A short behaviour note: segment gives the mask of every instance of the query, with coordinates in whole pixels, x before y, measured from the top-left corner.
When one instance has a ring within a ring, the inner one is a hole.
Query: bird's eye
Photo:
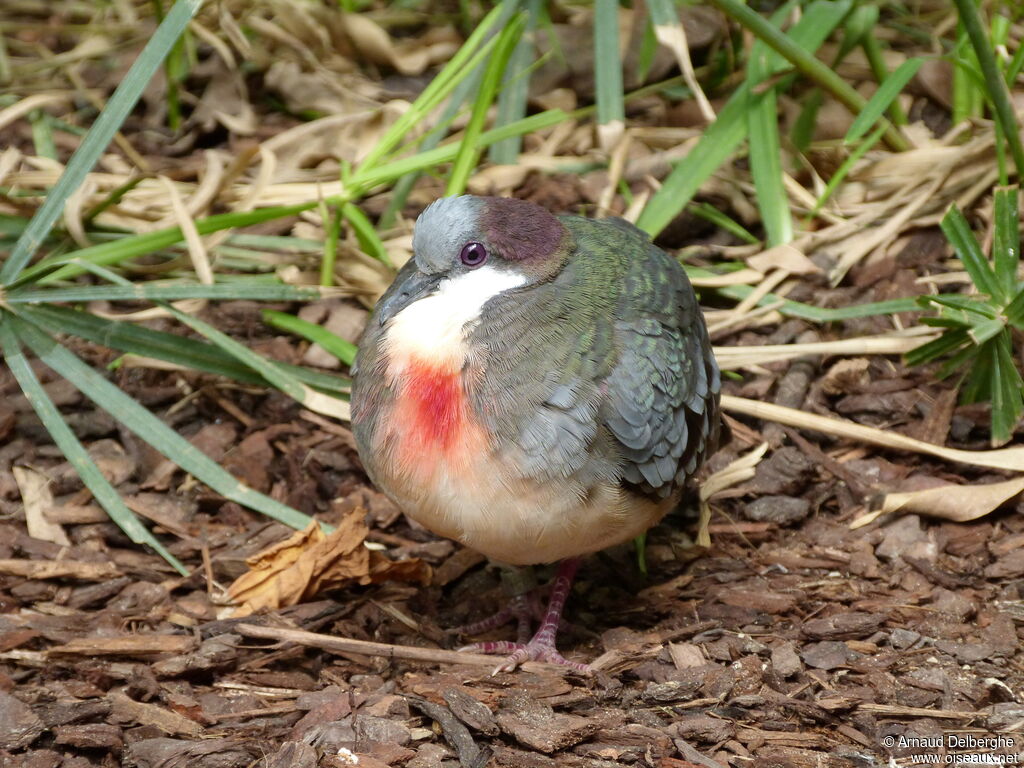
[[[460,259],[463,264],[468,267],[473,268],[480,266],[487,260],[488,252],[485,246],[479,242],[469,242],[463,246],[460,255]]]

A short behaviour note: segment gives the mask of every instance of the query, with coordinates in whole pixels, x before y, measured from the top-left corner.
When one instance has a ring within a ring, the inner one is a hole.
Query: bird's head
[[[571,248],[572,237],[566,227],[552,214],[538,205],[519,199],[467,196],[440,198],[426,209],[417,220],[413,241],[415,271],[381,301],[377,311],[381,326],[416,300],[444,290],[467,301],[483,303],[499,294],[548,280],[561,269]]]

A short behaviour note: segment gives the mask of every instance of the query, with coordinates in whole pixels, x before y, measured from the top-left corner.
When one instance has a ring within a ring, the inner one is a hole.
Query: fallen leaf
[[[1024,476],[1003,482],[981,485],[945,485],[911,492],[886,494],[881,508],[858,517],[850,523],[851,528],[862,527],[882,515],[895,512],[914,513],[959,522],[964,522],[976,519],[992,512],[1008,500],[1024,491]]]
[[[239,605],[233,615],[244,616],[260,611],[271,610],[309,600],[321,592],[353,584],[363,585],[392,580],[430,583],[431,571],[429,565],[415,558],[401,561],[391,561],[379,552],[369,550],[365,545],[368,529],[364,521],[366,510],[356,506],[344,517],[335,531],[329,535],[315,522],[302,531],[252,557],[247,562],[251,569],[235,581],[229,589],[229,596]]]
[[[772,269],[783,269],[794,274],[809,274],[821,272],[820,268],[815,264],[802,252],[791,245],[783,244],[764,251],[747,259],[747,265],[763,274]]]
[[[65,546],[70,545],[70,541],[60,524],[54,522],[47,517],[47,511],[53,508],[54,503],[48,480],[44,475],[29,468],[16,466],[11,469],[22,496],[28,533],[30,537]]]
[[[352,44],[361,56],[373,63],[390,66],[404,75],[419,75],[431,64],[445,60],[458,48],[457,42],[447,30],[435,33],[434,40],[427,38],[394,42],[386,30],[364,14],[346,13],[341,16],[343,26]]]

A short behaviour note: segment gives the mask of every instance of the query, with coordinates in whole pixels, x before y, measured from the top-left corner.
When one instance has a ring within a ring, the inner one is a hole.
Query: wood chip
[[[869,703],[863,703],[857,708],[861,711],[896,717],[921,717],[945,719],[974,719],[986,716],[982,713],[975,712],[893,705]]]
[[[148,656],[156,654],[171,653],[179,654],[191,651],[195,645],[195,641],[191,636],[179,635],[132,635],[119,637],[88,637],[76,638],[63,645],[49,649],[49,655],[129,656]]]
[[[170,735],[178,735],[197,738],[203,734],[203,728],[198,723],[175,712],[153,704],[137,702],[122,693],[114,693],[109,696],[112,705],[111,718],[119,722],[153,726]]]
[[[100,581],[120,576],[121,572],[110,563],[85,562],[68,560],[42,561],[15,559],[0,559],[0,574],[12,575],[32,579],[60,579],[64,578],[88,581]]]

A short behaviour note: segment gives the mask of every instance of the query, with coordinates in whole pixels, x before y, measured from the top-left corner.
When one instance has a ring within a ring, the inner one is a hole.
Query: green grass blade
[[[0,270],[0,284],[11,284],[41,245],[63,210],[67,199],[76,191],[107,147],[118,129],[137,102],[152,77],[201,5],[203,0],[178,0],[148,42],[142,52],[122,80],[85,138],[73,154],[56,185],[49,192],[42,206],[38,209],[10,255]]]
[[[504,14],[502,5],[491,10],[456,53],[417,98],[412,105],[391,127],[364,158],[357,173],[374,168],[385,156],[398,146],[412,128],[429,114],[456,86],[459,82],[471,74],[476,64],[484,58],[496,43],[494,38],[488,41],[486,37]]]
[[[995,116],[1001,127],[1004,138],[1011,151],[1018,174],[1024,174],[1024,146],[1021,141],[1014,109],[1006,82],[1000,72],[993,52],[993,48],[980,17],[976,0],[953,0],[958,10],[960,21],[970,41],[985,81],[986,94],[992,105]]]
[[[454,160],[462,143],[450,143],[431,150],[424,151],[410,157],[405,157],[382,164],[361,175],[357,173],[360,182],[368,189],[380,184],[390,183],[404,175],[434,167]],[[542,130],[569,119],[569,115],[562,110],[554,109],[533,115],[511,124],[487,131],[481,134],[477,142],[480,147],[485,147],[509,137]]]
[[[266,515],[296,529],[304,528],[312,521],[308,516],[245,486],[153,414],[39,329],[29,323],[11,318],[18,335],[46,365],[71,382],[84,394],[112,415],[140,438],[222,496]]]
[[[493,103],[513,49],[521,37],[525,22],[524,15],[519,15],[510,22],[496,38],[497,42],[487,63],[475,101],[469,122],[466,126],[460,146],[451,171],[446,189],[446,195],[457,195],[464,191],[470,175],[475,167],[481,150],[479,140],[488,111]]]
[[[927,342],[907,352],[904,357],[907,365],[914,366],[929,362],[959,349],[970,342],[966,329],[960,328],[945,332],[937,338]]]
[[[948,317],[955,317],[960,318],[963,324],[970,324],[975,321],[970,318],[971,314],[978,318],[996,318],[998,314],[997,310],[986,303],[979,301],[976,297],[958,294],[921,295],[916,301],[923,306],[934,304],[940,307],[939,311]],[[943,308],[949,308],[956,311],[952,314],[947,314]]]
[[[823,308],[787,299],[778,295],[769,293],[758,301],[757,306],[778,305],[777,311],[787,316],[801,318],[821,323],[835,322],[852,319],[921,310],[914,298],[897,299],[863,304],[840,308]],[[754,286],[744,285],[734,285],[715,289],[719,295],[739,301],[743,300],[755,290]],[[708,277],[715,274],[708,270],[686,266],[686,273],[692,277]]]
[[[950,55],[953,66],[952,95],[952,119],[954,124],[958,124],[970,118],[981,116],[984,102],[984,80],[973,49],[962,23],[958,22],[956,44]]]
[[[799,113],[790,132],[790,141],[799,152],[806,154],[812,143],[819,113],[824,100],[823,92],[816,87],[810,93],[806,94]]]
[[[268,386],[269,382],[246,366],[225,355],[220,348],[210,343],[129,323],[100,318],[89,313],[64,307],[42,305],[18,309],[21,316],[52,334],[69,334],[123,352],[165,361],[186,368],[225,377],[243,383]],[[275,363],[308,385],[335,396],[348,393],[350,383],[347,379],[327,373],[275,361]]]
[[[477,92],[482,74],[483,62],[478,62],[469,72],[467,76],[459,81],[452,90],[436,124],[431,130],[417,145],[420,153],[436,148],[444,137],[446,128],[454,119],[471,94]],[[408,196],[419,177],[421,170],[417,170],[407,173],[397,179],[387,208],[378,223],[383,230],[393,226],[398,213],[403,208]],[[519,4],[516,0],[503,0],[500,5],[500,12],[493,26],[500,28],[517,9]],[[513,133],[497,143],[515,141],[518,148],[521,136]],[[498,118],[497,127],[509,124],[511,120]],[[532,3],[538,0],[528,0]]]
[[[873,32],[862,36],[861,43],[867,60],[878,83],[884,83],[890,76],[879,42],[874,36]],[[901,126],[909,124],[908,118],[898,100],[893,100],[889,107],[890,119],[894,125]],[[863,6],[857,10],[863,10]],[[877,13],[877,9],[873,8]]]
[[[342,212],[338,206],[328,206],[325,201],[321,201],[320,210],[325,232],[322,252],[320,274],[320,285],[325,286],[334,286],[334,270],[337,258],[337,248],[340,236]]]
[[[839,51],[836,55],[835,61],[842,61],[855,48],[859,45],[863,46],[866,40],[872,39],[879,19],[879,8],[874,5],[857,5],[847,17],[842,26],[843,35]],[[881,76],[879,83],[885,78]]]
[[[762,242],[738,222],[708,203],[696,202],[691,204],[689,209],[693,214],[710,222],[733,235],[744,242],[751,244]]]
[[[1006,68],[1005,77],[1005,81],[1009,87],[1016,82],[1017,78],[1024,67],[1024,45],[1018,45],[1018,46]]]
[[[302,337],[314,343],[318,344],[347,365],[351,366],[354,361],[357,350],[356,345],[340,337],[323,327],[286,313],[273,310],[262,310],[261,314],[265,322],[273,327]]]
[[[670,173],[660,188],[647,203],[637,221],[637,226],[654,237],[666,227],[692,199],[706,180],[731,157],[739,145],[747,135],[746,97],[750,91],[746,85],[739,90],[719,112],[716,120],[707,128],[699,141]]]
[[[57,161],[59,157],[53,137],[53,124],[51,116],[40,110],[35,110],[28,115],[30,124],[34,149],[36,155],[52,160]]]
[[[939,369],[936,374],[937,380],[943,380],[949,377],[954,372],[963,368],[969,364],[973,368],[977,364],[979,348],[966,339],[964,345],[948,358],[946,360]],[[966,401],[961,392],[961,398],[965,403]]]
[[[738,145],[747,135],[747,105],[752,83],[746,81],[733,95],[719,112],[718,117],[706,130],[696,146],[673,169],[661,187],[644,208],[636,225],[653,236],[661,232],[690,201],[703,184],[733,153]],[[808,7],[800,20],[789,31],[789,38],[798,46],[813,52],[818,48],[841,21],[850,6],[848,2],[823,3],[815,2]],[[768,77],[778,73],[773,60],[781,68],[786,64],[777,58],[769,61]],[[772,18],[781,24],[783,18],[782,14],[777,14]]]
[[[1000,318],[994,319],[986,319],[973,324],[969,331],[969,335],[971,339],[976,345],[980,345],[993,338],[1005,330],[1005,322]]]
[[[26,288],[10,291],[5,300],[10,304],[37,303],[140,300],[145,301],[167,301],[187,299],[223,300],[308,301],[322,298],[322,293],[316,289],[279,283],[249,282],[236,282],[208,285],[184,282],[168,283],[154,281],[137,283],[129,286],[109,285],[76,286],[65,288],[48,288],[44,289]]]
[[[471,93],[476,93],[482,74],[479,64],[475,70],[471,73],[454,88],[435,126],[417,144],[419,154],[435,149],[446,135],[446,129],[460,112],[463,104]],[[390,200],[387,208],[379,219],[379,227],[384,230],[394,226],[398,214],[404,207],[410,193],[423,172],[416,170],[399,177],[393,187]]]
[[[947,239],[952,245],[977,289],[998,301],[1002,295],[1002,290],[990,265],[964,216],[954,204],[940,222],[940,226]]]
[[[352,228],[363,252],[393,269],[394,265],[391,260],[381,239],[373,225],[362,210],[352,203],[348,202],[341,205],[341,212]]]
[[[305,388],[299,380],[276,366],[272,362],[246,347],[204,321],[180,311],[167,304],[163,307],[171,312],[177,320],[208,339],[209,341],[242,364],[257,372],[264,378],[287,395],[300,402],[305,400]]]
[[[765,79],[770,71],[769,56],[772,52],[763,42],[759,41],[754,44],[748,64],[747,76],[749,87],[747,109],[748,135],[752,139],[749,143],[749,159],[755,194],[765,231],[767,244],[771,247],[789,242],[793,235],[792,219],[783,178],[781,141],[779,135],[776,90],[771,87],[758,94],[753,86]]]
[[[102,474],[84,447],[75,436],[35,375],[21,348],[15,329],[17,324],[12,315],[0,311],[0,342],[6,363],[51,437],[98,502],[107,512],[110,517],[134,543],[148,545],[156,551],[181,575],[187,576],[189,572],[153,535],[125,505],[117,492]],[[51,344],[56,344],[44,334],[37,332]],[[36,346],[29,342],[34,351]]]
[[[498,98],[498,102],[495,126],[507,125],[521,119],[526,115],[531,66],[534,54],[534,47],[530,38],[532,33],[536,28],[541,8],[541,0],[527,0],[525,4],[527,19],[523,32],[510,57]],[[489,159],[494,164],[515,164],[521,151],[522,140],[521,136],[515,136],[492,145],[489,151]],[[518,0],[504,0],[514,6],[518,7]]]
[[[1004,314],[1009,324],[1020,330],[1024,331],[1024,288],[1021,288],[1013,299],[1004,310]]]
[[[78,276],[86,270],[82,266],[64,264],[72,258],[98,265],[109,265],[175,245],[183,240],[183,234],[179,226],[153,232],[127,236],[110,242],[102,243],[65,254],[51,256],[34,265],[21,274],[13,285],[18,286],[32,282],[49,283]],[[240,213],[219,214],[196,220],[195,224],[200,236],[230,228],[247,226],[269,220],[297,214],[316,207],[317,201],[295,205],[275,207]]]
[[[598,132],[600,143],[604,149],[609,149],[621,134],[625,123],[622,71],[619,41],[619,0],[594,0],[594,63]]]
[[[1013,358],[1011,337],[1007,332],[989,342],[994,347],[993,358],[993,372],[991,406],[991,445],[996,446],[1001,445],[1010,440],[1024,410],[1024,382]]]
[[[873,133],[863,141],[846,157],[841,165],[830,178],[810,214],[809,218],[815,216],[822,207],[831,197],[838,187],[854,168],[856,164],[881,138],[885,130],[885,126],[878,126]]]
[[[739,0],[710,0],[710,4],[715,6],[753,33],[757,38],[770,46],[800,71],[830,93],[856,115],[864,109],[866,101],[855,89],[838,76],[836,72],[814,57],[813,51],[799,44],[793,37],[792,32],[785,34]],[[832,0],[828,2],[819,0],[806,8],[805,15],[809,14],[816,6],[828,7],[832,13],[841,13],[844,17],[850,10],[853,4],[847,0]],[[894,150],[903,151],[910,148],[910,142],[894,127],[886,121],[887,128],[885,136],[886,140]]]
[[[1020,260],[1020,229],[1018,201],[1019,190],[1017,186],[996,189],[994,193],[994,227],[992,252],[995,277],[1002,290],[1001,298],[1003,302],[1008,302],[1017,293],[1018,271]]]
[[[978,351],[972,358],[961,353],[960,357],[963,362],[971,359],[971,364],[968,368],[965,382],[961,390],[961,401],[967,404],[991,400],[993,375],[995,363],[994,359],[995,345],[990,343],[979,347],[973,347]]]
[[[877,90],[854,120],[844,138],[845,143],[850,144],[862,137],[875,123],[879,122],[910,80],[914,77],[924,62],[923,58],[915,57],[906,60],[890,75],[882,82]],[[884,130],[884,124],[879,126]]]

